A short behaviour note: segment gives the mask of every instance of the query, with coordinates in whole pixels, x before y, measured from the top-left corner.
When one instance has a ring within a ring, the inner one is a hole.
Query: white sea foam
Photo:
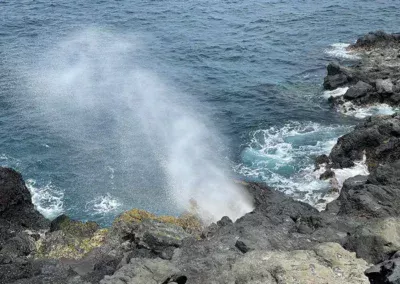
[[[357,54],[352,51],[349,51],[348,48],[351,45],[347,43],[333,43],[329,48],[325,50],[325,53],[332,57],[343,59],[352,60],[357,60],[361,58],[357,55]]]
[[[47,218],[52,219],[62,214],[64,210],[63,205],[63,201],[64,193],[60,190],[55,187],[50,183],[44,186],[37,186],[36,181],[32,179],[28,179],[26,182],[27,187],[30,191],[32,196],[32,202],[37,210]]]
[[[257,130],[252,134],[249,145],[243,151],[241,156],[242,162],[234,168],[236,172],[252,180],[264,181],[269,185],[294,197],[295,198],[316,206],[327,193],[330,186],[328,181],[318,179],[320,174],[314,172],[314,162],[313,157],[323,154],[328,154],[336,142],[338,137],[348,131],[350,127],[340,126],[325,126],[317,123],[307,122],[309,123],[292,122],[280,127],[271,127],[267,129]]]
[[[349,88],[347,87],[339,87],[338,89],[332,90],[324,91],[323,96],[324,98],[329,99],[331,97],[337,97],[342,96],[346,93]]]
[[[353,116],[360,119],[375,115],[391,115],[399,111],[399,109],[388,105],[389,104],[378,104],[364,107],[356,106],[350,102],[347,102],[342,105],[338,107],[338,110],[346,115]]]
[[[112,195],[108,193],[106,195],[97,197],[91,201],[86,204],[85,208],[87,212],[97,214],[105,214],[116,211],[122,204],[121,202],[114,197],[110,196]]]
[[[369,175],[369,172],[368,167],[366,164],[366,157],[364,153],[363,159],[360,161],[356,161],[354,166],[350,168],[336,169],[332,169],[335,173],[335,177],[338,183],[338,188],[341,189],[345,180],[351,177],[353,177],[359,175],[365,175],[363,176]]]
[[[318,210],[323,210],[326,208],[326,204],[338,198],[339,195],[345,181],[349,178],[354,177],[360,175],[364,176],[369,175],[369,171],[366,162],[366,155],[364,154],[362,160],[354,162],[354,166],[349,168],[335,169],[331,169],[335,173],[335,177],[329,180],[330,186],[335,190],[332,190],[323,196],[319,202],[315,205]],[[317,179],[321,174],[326,171],[325,165],[321,165],[320,169],[314,172]]]

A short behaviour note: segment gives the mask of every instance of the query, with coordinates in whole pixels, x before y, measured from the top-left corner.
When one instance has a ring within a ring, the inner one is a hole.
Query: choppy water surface
[[[174,185],[194,186],[190,194],[203,189],[203,182],[190,178],[201,166],[189,157],[218,157],[218,162],[204,165],[198,176],[217,186],[220,176],[209,169],[224,163],[222,173],[245,179],[261,180],[300,199],[314,203],[327,191],[327,184],[315,179],[312,170],[314,156],[329,152],[338,136],[349,131],[358,118],[341,115],[330,109],[322,92],[321,85],[327,62],[331,60],[352,61],[358,58],[345,53],[344,46],[366,32],[381,29],[395,33],[400,25],[400,12],[395,1],[316,1],[121,1],[1,1],[0,7],[0,160],[2,165],[11,166],[21,171],[32,193],[36,207],[49,217],[65,212],[75,218],[96,220],[106,226],[118,212],[134,207],[146,209],[159,214],[178,214],[181,210],[174,197],[186,194],[175,192],[171,196],[171,173]],[[171,155],[187,158],[183,167]],[[184,113],[185,125],[174,123]],[[182,170],[182,179],[176,172]]]

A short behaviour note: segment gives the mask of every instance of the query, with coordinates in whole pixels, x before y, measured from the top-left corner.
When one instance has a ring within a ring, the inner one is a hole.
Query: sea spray
[[[201,114],[201,109],[193,97],[183,94],[161,80],[156,74],[146,70],[145,65],[137,48],[137,41],[133,37],[112,35],[107,32],[90,29],[68,38],[46,53],[42,60],[36,63],[30,75],[30,86],[33,91],[35,105],[45,117],[46,123],[75,145],[80,150],[89,153],[100,153],[116,162],[113,183],[117,179],[119,169],[131,173],[135,182],[141,182],[148,187],[148,200],[156,200],[158,192],[151,192],[151,185],[159,180],[169,197],[163,199],[163,203],[171,203],[181,211],[194,209],[206,222],[215,221],[225,215],[235,219],[252,210],[252,203],[246,192],[232,181],[221,150],[221,139],[205,116]],[[125,190],[124,194],[136,196],[135,185],[128,189],[116,188],[116,190]],[[137,204],[124,204],[131,207],[141,206]],[[116,163],[122,163],[118,170]],[[113,196],[117,193],[109,191]]]

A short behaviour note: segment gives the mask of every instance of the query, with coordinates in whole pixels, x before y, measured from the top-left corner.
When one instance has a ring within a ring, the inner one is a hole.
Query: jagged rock
[[[354,161],[361,160],[365,152],[366,156],[369,170],[370,169],[376,168],[379,163],[388,163],[396,161],[400,158],[400,148],[396,146],[400,144],[400,116],[396,115],[391,116],[377,117],[371,117],[355,128],[355,130],[339,138],[337,143],[333,148],[329,156],[334,168],[339,168],[350,167],[354,165]]]
[[[356,252],[357,256],[364,259],[370,263],[377,263],[386,260],[397,251],[400,249],[400,219],[391,217],[392,218],[387,218],[375,219],[365,223],[365,224],[359,226],[357,230],[348,238],[348,242],[346,243],[345,248]]]
[[[330,169],[328,169],[323,173],[321,174],[319,178],[322,180],[326,180],[334,177],[335,176],[335,172]]]
[[[157,221],[166,225],[169,224],[179,227],[189,234],[200,235],[204,227],[200,219],[193,215],[185,214],[179,217],[167,216],[157,216],[146,211],[138,209],[133,209],[123,213],[114,220],[112,227],[113,234],[117,235],[121,238],[126,238],[134,232],[141,229],[139,228],[142,222],[152,220]]]
[[[400,283],[400,258],[388,260],[374,266],[370,268],[365,271],[366,276],[368,277],[371,284],[396,284]]]
[[[368,93],[369,92],[373,90],[373,87],[370,85],[362,81],[358,81],[356,85],[350,87],[344,95],[344,98],[348,100],[353,100],[367,95]]]
[[[315,165],[315,169],[319,169],[321,165],[325,164],[326,165],[330,163],[330,161],[329,157],[325,154],[322,155],[318,156],[317,156],[314,161]]]
[[[103,245],[108,231],[107,229],[100,229],[96,231],[93,231],[93,227],[97,227],[97,225],[70,220],[74,222],[65,225],[62,230],[58,230],[54,232],[50,232],[45,235],[45,237],[39,239],[36,243],[36,258],[51,258],[58,259],[62,258],[73,259],[77,259],[81,258],[92,250]]]
[[[50,227],[50,232],[52,232],[60,230],[67,234],[82,238],[94,236],[92,235],[100,228],[98,224],[94,222],[88,221],[90,222],[84,222],[73,220],[64,214],[59,216],[51,222]]]
[[[389,93],[389,94],[393,93],[393,90],[394,86],[390,78],[384,80],[380,79],[376,80],[376,88],[379,94],[380,93]]]
[[[0,167],[0,248],[7,239],[15,236],[15,234],[27,229],[38,230],[46,228],[49,222],[37,211],[35,209],[31,199],[31,195],[24,182],[21,175],[12,169]]]
[[[348,77],[344,74],[338,74],[334,75],[329,75],[325,77],[324,82],[324,88],[328,90],[333,90],[349,83]]]
[[[382,47],[400,42],[400,34],[388,34],[383,31],[378,31],[374,32],[371,32],[359,38],[355,44],[350,47],[352,48],[363,48]]]
[[[344,216],[362,216],[371,218],[397,216],[400,216],[400,179],[399,175],[400,167],[400,161],[393,164],[380,165],[378,168],[373,170],[369,176],[356,176],[345,181],[338,200],[340,203],[339,215]]]
[[[215,260],[213,265],[209,267],[201,260],[189,263],[190,270],[177,263],[160,260],[136,259],[120,269],[112,276],[107,276],[99,283],[103,284],[136,283],[169,283],[173,282],[180,283],[263,283],[267,284],[288,283],[368,283],[368,278],[362,273],[368,266],[364,260],[356,259],[354,254],[343,249],[340,245],[332,243],[325,243],[316,246],[312,249],[281,252],[260,250],[251,251],[238,258],[217,258],[215,254],[209,256]],[[192,271],[196,271],[195,276],[191,276]],[[223,262],[231,265],[219,265]]]
[[[332,98],[329,100],[337,109],[343,113],[347,114],[353,109],[347,105],[351,102],[351,106],[365,107],[384,103],[394,106],[398,106],[400,102],[400,89],[397,83],[400,78],[400,58],[399,54],[400,42],[399,38],[400,34],[389,34],[379,31],[367,35],[359,39],[356,44],[350,46],[349,51],[356,52],[359,56],[359,60],[350,66],[342,66],[336,63],[330,63],[327,68],[327,75],[324,80],[324,88],[331,90],[336,88],[345,86],[350,87],[345,95]],[[361,81],[365,87],[358,86]]]

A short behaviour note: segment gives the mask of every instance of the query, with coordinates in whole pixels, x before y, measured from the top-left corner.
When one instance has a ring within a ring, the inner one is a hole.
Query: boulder
[[[337,74],[335,75],[329,75],[325,77],[323,85],[325,90],[333,90],[349,83],[348,77],[344,74]]]
[[[99,229],[99,225],[94,222],[83,222],[72,220],[68,217],[54,220],[52,229],[56,231],[50,231],[43,237],[36,241],[36,258],[45,259],[51,258],[54,259],[59,259],[63,258],[68,259],[79,259],[94,249],[102,246],[105,242],[106,237],[108,233],[108,229]]]
[[[383,79],[379,79],[375,82],[378,93],[386,93],[390,94],[393,93],[394,86],[390,78],[384,80]]]
[[[366,276],[368,277],[371,284],[396,284],[400,283],[400,258],[394,258],[396,259],[391,259],[380,263],[370,268],[365,271]]]
[[[392,217],[390,218],[386,218],[374,219],[359,226],[354,233],[349,237],[345,247],[347,249],[356,252],[357,256],[365,260],[370,263],[378,263],[387,259],[400,249],[400,219]]]
[[[339,138],[337,143],[333,148],[329,156],[329,157],[333,164],[333,168],[342,168],[351,167],[354,165],[354,161],[362,160],[364,154],[366,155],[368,167],[370,170],[377,167],[381,163],[390,163],[400,159],[400,148],[396,146],[400,145],[400,116],[396,115],[391,116],[371,117],[364,121],[351,132]]]
[[[398,174],[400,169],[400,161],[393,164],[389,164],[379,165],[378,168],[374,169],[369,176],[356,176],[345,181],[338,200],[340,203],[340,208],[338,214],[341,216],[350,216],[357,217],[362,216],[370,218],[393,217],[400,216],[400,178]]]
[[[353,100],[367,95],[368,93],[369,92],[373,90],[373,87],[367,83],[363,82],[364,81],[360,81],[355,85],[350,87],[344,95],[344,98],[348,100]]]

